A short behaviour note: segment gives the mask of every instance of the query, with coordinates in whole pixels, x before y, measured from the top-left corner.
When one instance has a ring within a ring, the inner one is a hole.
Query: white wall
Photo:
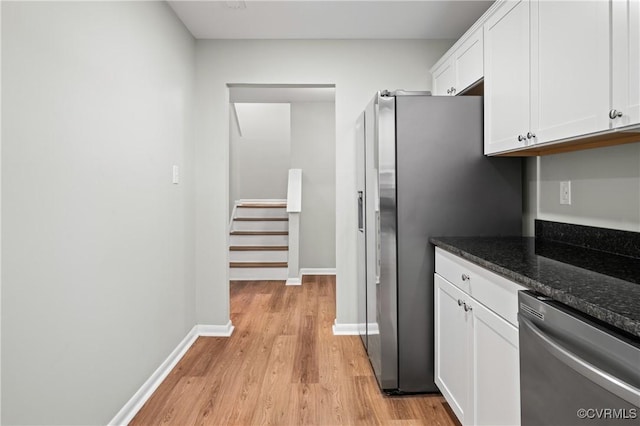
[[[525,215],[529,220],[525,227],[529,235],[533,234],[532,219],[536,217],[540,219],[639,232],[640,228],[640,143],[624,145],[540,157],[527,160],[527,174]],[[572,205],[560,205],[560,181],[571,181]]]
[[[290,105],[286,103],[237,103],[231,110],[231,117],[236,111],[242,134],[241,136],[233,116],[231,120],[230,149],[230,203],[240,199],[286,199],[287,191],[287,180],[291,150],[291,118]]]
[[[195,42],[164,2],[2,2],[2,424],[106,424],[195,325],[193,148],[191,130]],[[172,164],[181,166],[181,185],[171,185]]]
[[[299,262],[300,268],[335,268],[336,258],[335,207],[336,203],[335,166],[336,161],[335,150],[335,102],[297,102],[291,104],[291,168],[302,168],[302,212],[300,216],[300,245]]]
[[[356,225],[355,170],[355,120],[376,90],[402,88],[412,90],[428,90],[431,86],[430,68],[452,44],[452,41],[399,40],[303,41],[298,40],[276,41],[243,40],[239,41],[201,40],[196,42],[196,94],[196,179],[197,183],[196,208],[196,246],[197,312],[199,321],[212,324],[226,324],[229,317],[228,275],[226,264],[226,237],[229,177],[229,95],[226,83],[279,84],[336,84],[336,235],[337,303],[337,322],[342,323],[356,323]]]

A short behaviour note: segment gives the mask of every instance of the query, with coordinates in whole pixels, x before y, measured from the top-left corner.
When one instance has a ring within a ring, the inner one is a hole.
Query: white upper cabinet
[[[455,85],[455,77],[454,62],[449,58],[448,60],[441,64],[438,68],[433,71],[432,75],[433,83],[432,94],[438,96],[453,96],[452,90]]]
[[[637,141],[640,134],[640,0],[498,0],[432,69],[434,95],[453,95],[461,93],[484,76],[484,151],[486,155],[542,155]]]
[[[603,131],[609,128],[609,106],[610,18],[608,1],[546,1],[530,0],[531,65],[531,125],[528,131],[535,132],[535,143],[543,143]]]
[[[485,154],[521,148],[532,141],[526,137],[530,129],[530,33],[529,24],[530,20],[529,3],[525,0],[505,2],[484,24],[484,55],[485,77],[484,86],[485,96],[484,100],[485,126]]]
[[[483,78],[484,73],[483,60],[483,35],[482,28],[478,28],[465,39],[458,47],[454,47],[453,51],[446,54],[442,62],[438,66],[432,70],[432,77],[433,85],[432,94],[439,96],[453,96],[459,94]]]
[[[612,21],[612,93],[609,113],[610,127],[617,128],[640,123],[640,0],[613,0],[611,5]]]
[[[484,47],[483,42],[483,29],[479,28],[464,41],[462,45],[454,52],[455,71],[456,79],[455,77],[454,95],[458,94],[482,79],[484,75],[483,56]]]

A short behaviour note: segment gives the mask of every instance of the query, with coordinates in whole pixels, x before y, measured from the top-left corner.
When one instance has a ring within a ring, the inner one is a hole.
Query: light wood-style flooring
[[[285,286],[282,281],[267,281],[231,282],[231,318],[236,330],[230,338],[200,337],[132,421],[131,425],[389,425],[425,425],[452,426],[458,424],[443,398],[433,395],[386,397],[379,391],[368,360],[358,336],[333,336],[332,327],[335,316],[335,278],[331,276],[306,276],[302,286]]]

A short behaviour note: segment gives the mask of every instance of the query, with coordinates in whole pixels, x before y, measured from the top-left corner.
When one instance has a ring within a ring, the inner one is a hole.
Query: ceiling
[[[170,1],[168,3],[196,39],[457,39],[486,11],[493,1],[471,0],[382,1]]]

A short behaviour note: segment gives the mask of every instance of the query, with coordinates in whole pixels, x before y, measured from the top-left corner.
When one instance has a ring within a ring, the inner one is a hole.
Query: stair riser
[[[236,207],[235,217],[253,217],[251,218],[259,217],[257,218],[266,217],[279,217],[284,218],[288,217],[288,215],[285,208],[252,208]]]
[[[288,262],[288,251],[230,251],[229,258],[230,262]]]
[[[288,221],[234,221],[232,226],[232,230],[241,231],[288,231]]]
[[[260,246],[288,246],[288,235],[229,235],[229,241],[231,246],[241,245]]]
[[[229,268],[229,274],[230,280],[287,280],[288,268]]]

